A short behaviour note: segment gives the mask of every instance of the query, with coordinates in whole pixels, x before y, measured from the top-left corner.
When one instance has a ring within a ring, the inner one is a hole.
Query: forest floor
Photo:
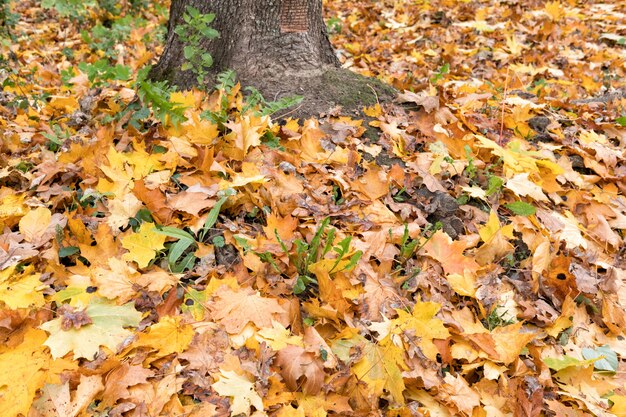
[[[176,91],[141,78],[140,69],[158,57],[165,32],[167,5],[156,2],[47,0],[0,2],[0,209],[0,409],[1,417],[98,416],[432,416],[626,416],[626,262],[624,239],[626,224],[626,14],[620,2],[354,1],[327,1],[325,15],[330,35],[344,67],[388,82],[401,91],[398,103],[365,108],[369,121],[332,114],[306,120],[272,121],[281,103],[267,103],[252,94],[246,100],[230,74],[223,75],[218,91]]]

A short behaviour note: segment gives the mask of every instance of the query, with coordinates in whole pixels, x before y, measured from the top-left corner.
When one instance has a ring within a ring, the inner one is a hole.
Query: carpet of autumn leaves
[[[19,20],[1,45],[0,141],[0,416],[351,416],[626,416],[626,304],[624,234],[626,227],[626,98],[626,14],[620,2],[530,1],[336,1],[326,3],[326,17],[333,42],[345,68],[386,80],[401,91],[397,104],[365,108],[368,120],[333,115],[281,123],[247,108],[237,85],[208,94],[197,91],[171,93],[170,101],[186,107],[184,123],[159,122],[137,106],[131,75],[158,55],[167,4],[119,2],[120,15],[89,13],[82,21],[63,17],[31,0],[12,3]]]

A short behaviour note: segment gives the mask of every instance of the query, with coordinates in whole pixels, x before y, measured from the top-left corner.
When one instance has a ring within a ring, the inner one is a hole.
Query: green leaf
[[[181,239],[169,248],[168,261],[170,268],[174,267],[179,258],[181,257],[185,250],[187,250],[191,245],[196,244],[194,240],[185,239]]]
[[[619,124],[621,126],[626,126],[626,116],[621,116],[615,120],[617,124]]]
[[[215,224],[219,215],[220,210],[222,206],[226,201],[228,197],[225,196],[220,199],[210,211],[207,216],[205,223],[201,231],[199,236],[201,241],[203,241],[205,236],[209,229],[213,227]]]
[[[530,204],[525,202],[520,201],[516,201],[516,202],[505,204],[505,207],[512,211],[514,214],[522,216],[528,216],[536,214],[536,208]]]
[[[562,356],[564,357],[558,358],[544,358],[543,361],[548,367],[558,372],[563,369],[570,367],[585,367],[591,365],[594,361],[594,359],[586,360],[582,360],[566,355]]]
[[[154,231],[154,232],[165,235],[169,237],[180,239],[195,241],[194,236],[189,233],[177,228],[169,226],[158,226]]]
[[[304,282],[300,276],[299,276],[296,281],[295,286],[294,284],[293,291],[295,295],[297,295],[302,293],[306,290],[306,286]]]
[[[67,246],[69,247],[64,247],[60,249],[58,254],[60,258],[67,257],[75,254],[80,252],[79,248],[75,246]]]
[[[175,273],[181,273],[185,271],[186,270],[192,270],[197,259],[197,258],[192,251],[185,256],[185,258],[172,268],[172,272]]]
[[[225,240],[223,236],[217,236],[213,238],[213,245],[218,248],[221,248],[225,246]]]
[[[502,178],[495,176],[490,176],[489,178],[488,187],[486,191],[487,196],[490,196],[500,190],[501,190],[504,184],[504,180]]]
[[[618,361],[617,354],[608,345],[604,345],[595,349],[587,348],[582,348],[582,354],[585,359],[590,360],[594,360],[594,368],[599,371],[617,372],[618,366]]]
[[[193,46],[185,46],[183,50],[184,57],[189,60],[190,60],[196,55],[197,51],[197,49]]]

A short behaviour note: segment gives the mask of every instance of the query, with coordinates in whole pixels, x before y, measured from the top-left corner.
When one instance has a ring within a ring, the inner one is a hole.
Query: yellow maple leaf
[[[24,335],[23,341],[15,347],[4,346],[0,348],[0,386],[2,393],[0,397],[0,409],[3,417],[15,417],[19,415],[27,415],[37,391],[46,383],[58,383],[58,373],[65,369],[75,369],[78,365],[69,361],[61,360],[53,361],[43,343],[47,339],[44,331],[36,329],[29,329]]]
[[[557,164],[549,159],[544,159],[539,152],[529,151],[524,149],[521,142],[516,140],[509,142],[505,148],[501,146],[492,140],[480,135],[474,135],[475,138],[478,139],[480,147],[491,149],[492,154],[501,158],[503,162],[505,175],[508,179],[517,173],[539,173],[539,167],[544,167],[550,170],[557,176],[565,171]]]
[[[479,228],[479,234],[484,243],[481,247],[476,250],[475,257],[479,264],[484,265],[491,263],[496,259],[498,259],[513,251],[515,247],[507,240],[513,238],[513,224],[501,226],[496,212],[492,210],[487,223],[483,227]]]
[[[349,398],[333,393],[313,395],[309,395],[299,392],[295,394],[295,400],[299,407],[295,410],[292,409],[290,413],[284,413],[282,417],[327,417],[328,411],[332,411],[338,415],[348,415],[353,414],[353,410],[348,402]]]
[[[136,262],[140,268],[144,268],[148,266],[149,262],[156,256],[157,252],[163,249],[166,236],[155,231],[154,223],[144,222],[137,233],[133,233],[121,239],[122,246],[130,252],[123,255],[123,259]]]
[[[11,194],[8,194],[0,198],[0,227],[4,228],[6,226],[10,227],[14,225],[16,220],[26,214],[28,210],[24,203],[25,194]]]
[[[370,107],[364,107],[363,110],[364,114],[369,117],[376,118],[382,115],[382,109],[379,103],[376,104]]]
[[[301,335],[292,335],[290,330],[286,329],[283,325],[278,322],[274,321],[272,328],[265,328],[260,330],[256,333],[255,337],[259,342],[264,341],[274,350],[277,351],[282,349],[289,345],[303,347],[304,345]]]
[[[55,110],[57,110],[62,113],[69,114],[73,112],[79,108],[79,104],[77,99],[72,96],[68,97],[58,96],[53,96],[49,102],[48,106]]]
[[[519,196],[528,196],[532,198],[537,201],[549,201],[548,197],[544,194],[540,186],[531,181],[529,177],[529,173],[521,173],[515,175],[506,182],[505,187],[510,190],[514,193]]]
[[[226,125],[232,132],[227,135],[227,139],[232,141],[236,149],[241,150],[245,157],[251,147],[259,146],[261,143],[261,137],[267,128],[270,121],[269,116],[264,116],[245,115],[237,122],[233,121],[226,124]]]
[[[609,411],[613,414],[618,417],[626,417],[626,396],[622,395],[612,395],[609,399],[613,404]]]
[[[476,275],[467,271],[463,274],[456,273],[447,275],[446,278],[451,288],[458,294],[464,296],[474,297],[476,294]]]
[[[190,143],[198,145],[211,145],[219,135],[218,126],[210,121],[209,120],[201,119],[196,112],[192,112],[187,122],[183,123],[182,128],[184,130],[184,134],[186,138]]]
[[[167,316],[162,318],[159,322],[151,326],[147,333],[141,333],[133,346],[149,346],[157,351],[150,356],[155,359],[163,357],[173,353],[178,353],[182,352],[188,348],[195,333],[192,327],[188,324],[181,323],[181,316],[172,317]]]
[[[107,204],[110,214],[107,218],[107,224],[114,230],[116,230],[127,225],[130,218],[134,217],[144,204],[131,192],[128,192],[122,195],[117,195],[113,198],[108,200]]]
[[[508,238],[513,238],[513,226],[512,224],[502,227],[499,221],[497,213],[493,209],[490,213],[489,219],[485,225],[479,229],[479,234],[483,242],[487,243],[492,240],[495,235],[499,232],[503,234]]]
[[[373,396],[378,397],[386,390],[391,394],[395,402],[400,403],[404,402],[403,392],[405,387],[401,369],[406,367],[404,360],[404,350],[392,343],[389,336],[378,343],[373,343],[362,339],[364,342],[362,359],[352,367],[353,370],[358,379],[367,383]]]
[[[498,354],[497,361],[494,357],[494,362],[500,362],[508,365],[518,358],[521,350],[531,341],[536,337],[536,333],[522,330],[523,322],[519,322],[507,326],[497,327],[490,333],[495,343],[495,348]]]
[[[556,22],[561,20],[566,15],[565,10],[562,4],[558,1],[553,1],[551,2],[547,2],[544,7],[544,11],[551,20]]]
[[[232,397],[231,410],[231,415],[234,416],[243,414],[249,416],[253,406],[257,411],[263,411],[263,401],[255,389],[254,383],[233,371],[220,370],[221,375],[218,381],[211,385],[216,392],[222,396]]]
[[[103,296],[110,299],[117,299],[121,303],[127,302],[134,297],[137,292],[135,286],[140,274],[133,268],[129,266],[127,262],[118,258],[108,258],[108,268],[99,267],[95,267],[92,272],[94,284],[99,288],[98,293]]]
[[[234,174],[231,181],[223,181],[220,185],[220,189],[225,189],[229,187],[241,187],[247,184],[259,184],[267,182],[269,179],[265,175],[261,174],[258,166],[252,163],[246,162],[242,162],[242,172]]]
[[[45,299],[41,290],[45,287],[39,279],[42,274],[34,273],[34,265],[29,265],[20,274],[14,274],[15,270],[15,266],[10,267],[0,272],[0,301],[4,303],[9,308],[13,309],[35,307],[42,307],[45,303]]]
[[[392,321],[390,331],[395,334],[399,335],[411,329],[419,340],[418,345],[426,357],[435,361],[438,351],[432,339],[446,339],[451,335],[443,325],[443,321],[434,317],[441,308],[440,304],[432,302],[426,302],[418,301],[413,308],[413,313],[410,314],[404,310],[396,309],[398,317]]]

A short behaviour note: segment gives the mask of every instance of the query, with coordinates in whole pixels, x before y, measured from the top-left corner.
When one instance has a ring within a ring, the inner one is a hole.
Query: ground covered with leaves
[[[1,6],[0,129],[0,416],[19,416],[353,416],[626,416],[626,302],[624,240],[626,214],[624,149],[626,145],[626,16],[618,1],[586,2],[329,1],[325,8],[329,32],[345,67],[386,80],[401,91],[397,104],[365,108],[369,121],[331,114],[308,120],[276,120],[278,106],[252,94],[245,100],[232,74],[223,74],[218,91],[176,91],[146,80],[141,69],[157,57],[165,29],[167,4],[141,1],[110,2],[59,0],[3,2]]]

